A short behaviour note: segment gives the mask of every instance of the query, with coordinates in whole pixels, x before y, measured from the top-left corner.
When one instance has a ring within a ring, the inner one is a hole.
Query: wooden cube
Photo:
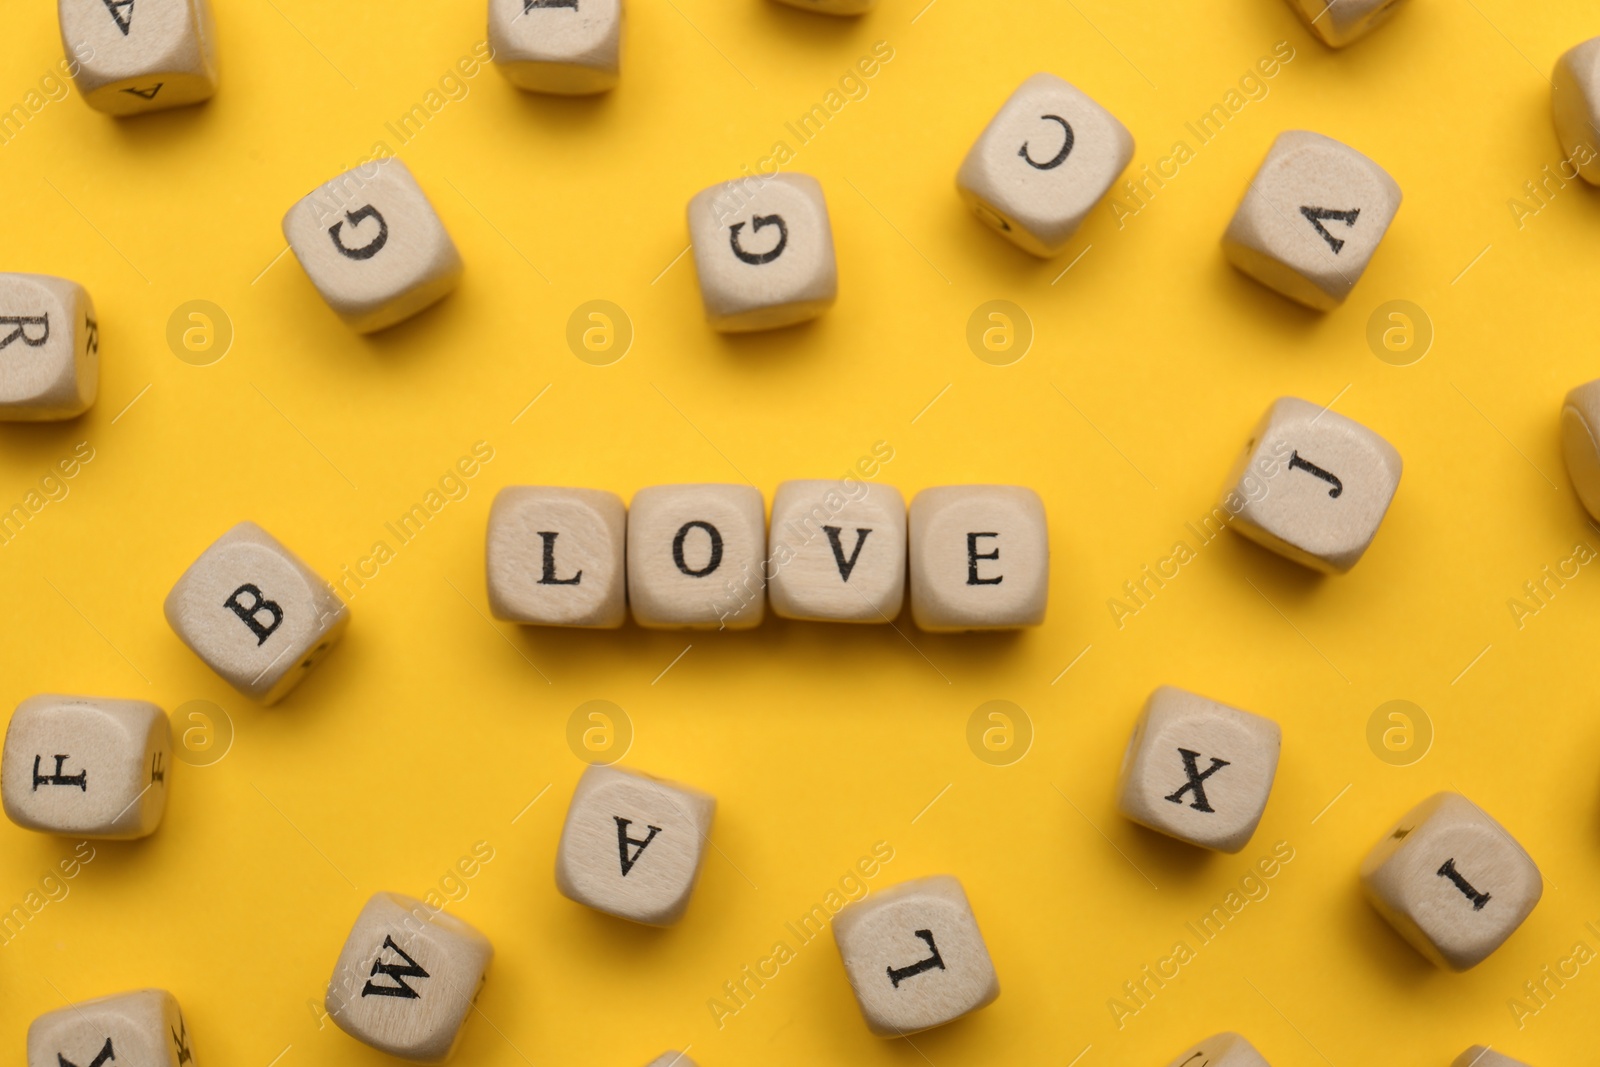
[[[784,618],[888,624],[900,613],[904,598],[907,532],[906,503],[897,488],[856,481],[800,480],[780,483],[774,497],[768,543],[769,595],[774,613]]]
[[[877,0],[780,0],[780,2],[808,11],[839,16],[859,15],[871,10],[876,4]]]
[[[98,391],[100,367],[98,329],[94,305],[88,293],[76,282],[44,275],[0,273],[0,421],[60,420],[77,416],[92,406]]]
[[[81,1002],[43,1014],[33,1021],[27,1032],[27,1067],[182,1067],[193,1064],[193,1050],[180,1007],[171,993],[157,989],[147,989]]]
[[[1568,475],[1583,506],[1590,516],[1600,519],[1600,379],[1572,389],[1565,398],[1560,421],[1563,454]]]
[[[1031,489],[1011,486],[969,485],[929,488],[915,495],[909,509],[909,568],[912,617],[920,629],[937,632],[1015,628],[1042,624],[1048,599],[1049,555],[1047,523],[1042,499]]]
[[[1591,184],[1600,184],[1600,36],[1575,46],[1559,57],[1552,75],[1552,103],[1554,122],[1562,151],[1576,166],[1581,177]]]
[[[1475,1045],[1465,1051],[1453,1061],[1451,1067],[1529,1067],[1529,1065],[1483,1046]]]
[[[1124,816],[1154,830],[1201,847],[1231,854],[1243,850],[1258,826],[1272,788],[1281,748],[1281,728],[1272,720],[1165,685],[1151,693],[1128,744],[1118,782],[1118,809]]]
[[[8,725],[0,761],[0,790],[7,816],[19,826],[48,833],[117,840],[137,839],[153,833],[163,817],[168,795],[167,777],[172,765],[172,739],[169,721],[161,707],[145,702],[47,694],[30,697],[19,703]]]
[[[384,329],[416,314],[454,290],[463,272],[461,257],[426,195],[404,163],[393,157],[359,166],[313,191],[288,211],[281,225],[286,239],[317,291],[346,324],[361,334]]]
[[[1025,80],[980,135],[958,171],[957,186],[962,199],[979,218],[1026,251],[1043,258],[1058,254],[1132,159],[1135,143],[1129,131],[1108,111],[1071,84],[1052,74],[1038,73]]]
[[[75,70],[74,81],[89,107],[118,117],[178,107],[205,101],[214,95],[218,82],[214,21],[209,0],[57,0],[63,46]]]
[[[681,1052],[666,1052],[651,1062],[647,1067],[696,1067],[693,1061]]]
[[[1212,1036],[1186,1050],[1171,1062],[1170,1067],[1271,1067],[1249,1041],[1237,1033],[1223,1032]]]
[[[743,332],[783,327],[818,317],[836,301],[837,273],[831,226],[821,184],[808,175],[780,173],[769,177],[749,177],[713,186],[696,195],[688,206],[688,224],[707,320],[714,329],[725,332]]]
[[[585,770],[574,791],[559,842],[555,876],[558,890],[570,899],[600,911],[646,925],[667,926],[676,923],[684,913],[703,864],[716,807],[715,798],[690,787],[610,766],[592,765]]]
[[[1223,237],[1223,249],[1228,260],[1244,274],[1296,301],[1318,310],[1330,310],[1342,304],[1362,275],[1400,207],[1401,189],[1380,166],[1354,149],[1328,137],[1307,131],[1288,131],[1279,135],[1248,187]]]
[[[495,64],[511,83],[521,89],[564,95],[586,95],[610,90],[619,82],[622,39],[625,19],[623,0],[546,0],[489,0],[489,40]]]
[[[942,1025],[994,1002],[1000,991],[996,973],[964,890],[956,877],[937,875],[906,882],[845,906],[835,917],[833,932],[847,975],[869,1029],[880,1036],[900,1036]]]
[[[1439,793],[1422,802],[1400,819],[1369,852],[1359,869],[1362,886],[1372,904],[1419,952],[1441,967],[1463,972],[1481,962],[1510,937],[1531,912],[1542,895],[1542,878],[1534,862],[1509,833],[1484,811],[1458,793]]]
[[[1307,567],[1327,573],[1345,573],[1354,566],[1373,540],[1397,489],[1402,471],[1402,458],[1388,442],[1357,422],[1305,400],[1284,397],[1276,401],[1255,428],[1227,481],[1221,506],[1235,516],[1232,527],[1239,534]]]
[[[182,575],[165,600],[164,613],[175,634],[213,670],[242,693],[271,705],[298,684],[342,635],[350,613],[331,586],[277,540],[254,523],[241,522],[213,543]]]
[[[627,576],[629,600],[636,623],[649,628],[747,629],[761,624],[765,609],[765,506],[760,491],[745,485],[698,484],[657,486],[642,489],[633,497],[627,529]]]
[[[397,1057],[423,1063],[443,1063],[454,1050],[481,988],[494,951],[488,939],[471,925],[411,897],[393,893],[377,893],[363,907],[340,954],[326,993],[325,1009],[330,1018],[348,1034],[367,1045]]]
[[[1289,0],[1292,6],[1318,38],[1328,45],[1336,48],[1345,46],[1362,37],[1387,20],[1398,7],[1399,0]]]
[[[601,490],[515,485],[501,490],[496,496],[488,519],[486,565],[489,604],[494,617],[515,622],[572,627],[613,628],[621,626],[626,616],[625,552],[627,519],[625,503],[615,494]]]

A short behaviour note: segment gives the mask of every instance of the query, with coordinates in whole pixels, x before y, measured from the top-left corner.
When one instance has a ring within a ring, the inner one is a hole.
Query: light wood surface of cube
[[[1542,878],[1532,859],[1496,820],[1458,793],[1438,793],[1419,804],[1399,820],[1367,855],[1360,867],[1361,885],[1372,904],[1418,951],[1441,967],[1460,972],[1477,965],[1509,938],[1532,911],[1542,895]]]
[[[680,1052],[667,1052],[654,1060],[646,1067],[696,1067],[695,1063],[684,1054]]]
[[[93,300],[79,283],[47,275],[0,273],[0,421],[32,421],[70,419],[91,407],[97,395],[100,373],[98,326]]]
[[[1600,36],[1577,44],[1558,58],[1551,77],[1553,118],[1562,153],[1575,164],[1581,177],[1591,184],[1600,184]]]
[[[766,514],[761,492],[751,486],[716,484],[650,486],[638,491],[631,502],[627,532],[627,576],[629,601],[636,623],[649,628],[747,629],[759,625],[765,613],[765,579]]]
[[[1399,6],[1400,0],[1289,0],[1291,5],[1317,37],[1331,47],[1343,47],[1366,35],[1389,18]]]
[[[982,132],[958,171],[957,186],[962,199],[983,221],[1028,252],[1043,258],[1058,254],[1132,159],[1135,145],[1132,135],[1111,113],[1079,89],[1053,74],[1037,73],[1023,82]]]
[[[625,19],[624,0],[489,0],[489,41],[497,67],[513,85],[526,90],[564,95],[583,95],[604,92],[618,84]]]
[[[1247,1039],[1236,1033],[1224,1032],[1212,1036],[1187,1049],[1172,1061],[1169,1067],[1271,1067]]]
[[[57,0],[62,42],[69,61],[75,68],[74,81],[90,107],[117,117],[196,104],[213,97],[219,81],[215,45],[215,27],[210,0]]]
[[[1354,149],[1331,138],[1309,131],[1288,131],[1278,136],[1247,188],[1222,240],[1225,256],[1240,271],[1293,300],[1319,310],[1332,310],[1344,301],[1363,274],[1398,211],[1402,196],[1399,186],[1378,164]]]
[[[850,16],[863,14],[871,10],[876,6],[877,0],[778,0],[790,6],[813,12],[838,16]]]
[[[618,495],[603,490],[534,486],[509,486],[496,494],[487,526],[486,567],[489,606],[495,618],[524,623],[571,627],[616,628],[626,619],[626,507]]]
[[[716,806],[715,798],[693,788],[615,767],[594,765],[586,769],[575,788],[557,849],[556,884],[566,897],[603,912],[646,925],[665,926],[678,922],[686,909],[705,857]]]
[[[1128,818],[1154,830],[1201,847],[1229,853],[1243,850],[1258,826],[1273,785],[1281,747],[1281,729],[1274,721],[1168,685],[1152,692],[1135,727],[1123,761],[1117,789],[1119,811]]]
[[[79,1002],[44,1014],[34,1020],[27,1032],[27,1067],[194,1067],[197,1063],[181,1009],[171,993],[157,989],[146,989]]]
[[[471,925],[409,896],[378,892],[363,907],[340,954],[325,996],[325,1009],[331,1019],[350,1036],[388,1054],[417,1062],[438,1063],[446,1061],[458,1044],[464,1024],[480,991],[494,952],[489,940]]]
[[[707,320],[714,329],[725,332],[745,332],[783,327],[818,317],[836,301],[838,280],[831,224],[821,184],[806,174],[779,174],[769,177],[749,177],[712,186],[695,195],[688,206],[688,226]]]
[[[0,788],[7,816],[18,826],[49,833],[118,840],[141,838],[155,832],[165,811],[172,762],[172,739],[168,716],[159,706],[141,701],[43,694],[27,698],[18,705],[9,722],[0,761]]]
[[[1590,516],[1600,519],[1600,379],[1576,387],[1566,395],[1560,418],[1560,427],[1563,455],[1569,478],[1583,506]]]
[[[936,875],[905,882],[845,906],[834,919],[834,935],[847,975],[869,1029],[880,1036],[911,1034],[950,1022],[994,1002],[1000,991],[997,975],[961,882],[949,875]]]
[[[1451,1067],[1529,1067],[1529,1065],[1481,1045],[1474,1045],[1465,1051],[1453,1061]]]
[[[1043,502],[1033,490],[1016,486],[967,485],[928,488],[915,495],[909,508],[908,529],[911,608],[917,627],[934,632],[1015,628],[1042,624],[1048,599],[1049,561],[1048,529]]]
[[[208,666],[246,696],[271,704],[282,698],[314,668],[342,635],[350,614],[332,587],[275,538],[253,522],[241,522],[208,547],[178,580],[166,599],[163,610],[171,628]]]
[[[1236,515],[1231,527],[1241,535],[1307,567],[1327,573],[1344,573],[1351,569],[1370,546],[1398,488],[1403,466],[1399,453],[1387,441],[1355,421],[1316,404],[1294,398],[1277,399],[1253,430],[1225,485],[1222,507]]]
[[[902,494],[891,486],[861,482],[846,484],[838,480],[797,480],[781,483],[775,492],[768,541],[770,566],[769,595],[774,613],[784,618],[885,624],[898,616],[904,601],[907,543],[906,505]]]
[[[401,159],[389,158],[360,166],[324,184],[291,207],[281,224],[287,242],[320,295],[349,327],[363,334],[384,329],[413,316],[454,290],[464,269],[459,253],[424,191]]]

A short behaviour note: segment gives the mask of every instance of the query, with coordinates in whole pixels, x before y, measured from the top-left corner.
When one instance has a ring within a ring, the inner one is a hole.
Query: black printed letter
[[[370,975],[375,976],[381,974],[394,981],[393,985],[378,985],[368,979],[360,996],[383,996],[404,999],[419,999],[421,994],[407,984],[405,978],[425,979],[431,976],[417,962],[392,941],[392,937],[386,936],[378,958],[374,961]],[[404,964],[382,962],[382,950],[392,950],[404,960]]]
[[[1215,811],[1209,804],[1204,789],[1204,781],[1223,767],[1228,766],[1229,762],[1212,756],[1211,766],[1203,773],[1198,771],[1196,761],[1200,754],[1187,749],[1179,748],[1188,781],[1175,792],[1166,796],[1165,800],[1181,805],[1183,795],[1192,790],[1194,794],[1194,798],[1190,806],[1195,810],[1210,813]]]
[[[557,578],[554,550],[558,532],[548,532],[540,531],[539,535],[543,544],[543,574],[538,584],[559,585],[576,585],[580,583],[582,575],[581,569],[571,578],[561,579]]]
[[[968,585],[997,585],[1002,583],[1003,575],[987,578],[979,578],[978,566],[979,560],[998,560],[1000,553],[998,547],[992,553],[980,554],[977,550],[977,539],[981,537],[996,538],[1000,535],[995,532],[968,532],[967,537],[969,569]]]
[[[901,981],[933,969],[946,969],[935,943],[932,932],[925,929],[914,931],[914,935],[926,943],[930,951],[930,956],[913,964],[899,969],[888,967],[887,972],[893,986],[897,988]]]
[[[673,559],[679,570],[686,575],[698,578],[707,576],[716,570],[720,565],[723,553],[723,543],[720,533],[716,527],[707,522],[696,520],[683,525],[675,536],[673,544]],[[695,528],[703,529],[710,537],[710,553],[708,562],[704,568],[697,570],[691,569],[686,562],[684,552],[685,537]]]
[[[866,537],[873,531],[869,528],[856,528],[857,538],[854,549],[848,559],[845,557],[840,540],[841,528],[834,526],[823,526],[828,537],[842,579],[847,583],[862,550]]]
[[[628,836],[628,828],[631,824],[631,820],[613,816],[617,826],[618,844],[622,875],[626,877],[655,836],[662,831],[658,826],[647,825],[649,833],[644,839],[633,839]],[[637,846],[637,850],[630,855],[629,845]]]
[[[223,604],[232,611],[258,636],[258,647],[265,642],[283,621],[283,615],[280,605],[273,601],[265,599],[260,589],[254,584],[246,583],[237,588]],[[265,627],[255,618],[260,612],[265,612],[272,616],[272,623]],[[255,599],[252,605],[244,605],[239,599],[241,593],[247,593]]]

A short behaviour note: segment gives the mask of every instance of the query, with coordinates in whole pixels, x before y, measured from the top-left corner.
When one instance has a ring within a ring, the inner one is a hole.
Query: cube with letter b
[[[243,694],[270,704],[284,697],[322,658],[343,633],[350,613],[333,589],[292,552],[255,523],[242,522],[225,533],[184,572],[165,600],[164,613],[173,631],[209,666]]]
[[[1014,486],[970,485],[928,488],[914,496],[909,511],[909,567],[912,616],[918,627],[935,632],[1016,628],[1042,624],[1048,599],[1049,551],[1044,503],[1032,489]]]

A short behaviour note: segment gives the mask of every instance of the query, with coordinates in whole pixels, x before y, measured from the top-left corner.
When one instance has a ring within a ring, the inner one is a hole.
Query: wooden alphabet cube
[[[681,1052],[667,1052],[654,1060],[646,1067],[696,1067],[693,1061]]]
[[[421,901],[396,893],[376,893],[362,909],[340,954],[325,997],[325,1009],[331,1019],[351,1037],[393,1056],[424,1063],[440,1063],[448,1059],[459,1041],[463,1025],[481,990],[494,951],[488,939],[474,927]]]
[[[831,226],[821,184],[809,175],[780,173],[769,177],[750,177],[713,186],[696,195],[688,206],[688,224],[707,320],[714,329],[724,332],[745,332],[783,327],[818,317],[836,301],[837,273]]]
[[[426,195],[402,160],[390,157],[355,168],[313,191],[289,210],[281,225],[286,239],[317,291],[346,324],[360,333],[376,332],[409,318],[443,298],[456,287],[464,268],[459,253]]]
[[[98,392],[100,364],[98,330],[94,305],[88,293],[75,282],[44,275],[0,273],[0,421],[60,420],[80,415],[92,405]]]
[[[575,788],[559,842],[555,876],[558,890],[570,899],[600,911],[646,925],[667,926],[676,923],[684,913],[703,864],[716,807],[715,798],[690,787],[610,766],[592,765],[586,769]]]
[[[888,624],[900,613],[904,598],[907,532],[906,504],[898,489],[859,481],[799,480],[780,483],[774,497],[768,543],[769,595],[774,613],[784,618]]]
[[[1451,1067],[1529,1067],[1529,1065],[1482,1046],[1476,1045],[1469,1048],[1454,1060]]]
[[[343,634],[349,611],[331,587],[279,541],[254,523],[241,522],[215,541],[182,575],[165,600],[164,613],[175,634],[213,670],[242,693],[270,705],[282,698],[309,673]]]
[[[633,497],[627,529],[627,576],[629,600],[636,623],[646,628],[747,629],[761,624],[765,609],[766,564],[763,555],[766,539],[765,505],[759,490],[743,485],[698,484],[658,486],[641,489]]]
[[[1255,427],[1225,486],[1222,506],[1236,517],[1230,526],[1239,534],[1300,564],[1327,573],[1345,573],[1353,567],[1372,542],[1397,489],[1402,471],[1402,458],[1388,442],[1357,422],[1302,399],[1280,398]]]
[[[1210,1037],[1186,1050],[1171,1062],[1170,1067],[1271,1067],[1249,1041],[1237,1033],[1225,1032]]]
[[[1384,22],[1395,12],[1400,0],[1290,0],[1291,5],[1317,37],[1330,47],[1343,47],[1364,36]]]
[[[1459,793],[1439,793],[1422,802],[1401,818],[1368,854],[1359,868],[1362,887],[1373,906],[1415,948],[1434,963],[1454,971],[1464,971],[1481,962],[1510,937],[1531,912],[1542,895],[1542,878],[1534,862],[1516,841],[1489,815]]]
[[[1274,721],[1165,685],[1150,695],[1127,747],[1118,781],[1118,809],[1124,816],[1151,829],[1204,848],[1235,854],[1244,848],[1259,825],[1272,787],[1281,749],[1281,729]]]
[[[980,135],[958,171],[957,186],[962,199],[978,217],[1021,248],[1039,257],[1058,255],[1131,160],[1136,143],[1127,129],[1109,112],[1077,88],[1052,74],[1038,73],[1025,80]]]
[[[1570,479],[1583,506],[1590,516],[1600,519],[1600,379],[1574,388],[1566,396],[1561,414],[1560,424],[1564,461]]]
[[[489,0],[489,41],[497,67],[513,85],[526,90],[565,95],[586,95],[610,90],[619,82],[621,49],[625,17],[623,0],[529,0]]]
[[[831,15],[844,16],[859,15],[871,10],[876,4],[877,0],[779,0],[781,2],[800,9]]]
[[[612,628],[621,626],[626,616],[626,580],[625,561],[627,514],[623,501],[616,494],[599,490],[528,486],[502,488],[495,498],[488,521],[486,563],[489,603],[493,616],[507,621],[573,627]]]
[[[963,888],[956,877],[937,875],[906,882],[845,906],[834,919],[834,936],[849,980],[870,1031],[881,1036],[900,1036],[942,1025],[994,1002],[1000,991],[994,967]]]
[[[50,695],[31,696],[20,703],[10,719],[0,759],[0,790],[7,816],[19,826],[48,833],[117,840],[139,839],[153,833],[163,817],[168,795],[167,777],[172,765],[172,738],[168,717],[160,707],[143,701]]]
[[[1551,77],[1553,117],[1562,152],[1576,166],[1581,177],[1591,184],[1600,184],[1600,36],[1577,45],[1559,57]]]
[[[912,617],[919,628],[935,632],[1016,628],[1042,624],[1048,599],[1049,547],[1044,503],[1032,489],[1011,486],[970,485],[928,488],[915,495],[909,509],[909,568]]]
[[[1400,207],[1401,189],[1374,161],[1336,140],[1308,131],[1288,131],[1278,136],[1250,183],[1223,237],[1225,257],[1244,274],[1296,301],[1318,310],[1330,310],[1342,304],[1362,275]]]
[[[117,117],[200,103],[214,96],[218,82],[214,21],[209,0],[57,0],[63,47],[77,70],[73,79],[90,107]]]
[[[39,1016],[30,1024],[27,1035],[27,1067],[122,1067],[194,1067],[193,1049],[180,1007],[171,993],[157,989],[146,989],[77,1003]]]

